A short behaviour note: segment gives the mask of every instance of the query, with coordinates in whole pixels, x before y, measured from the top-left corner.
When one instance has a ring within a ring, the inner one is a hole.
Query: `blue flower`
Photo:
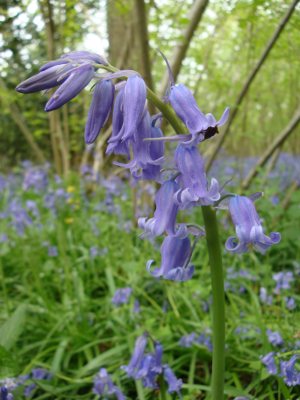
[[[280,364],[280,369],[281,373],[280,374],[284,379],[285,383],[289,386],[293,386],[300,385],[300,372],[295,368],[295,364],[297,360],[299,357],[298,355],[293,355],[289,361],[281,361]]]
[[[196,146],[186,146],[179,144],[175,153],[175,159],[178,170],[181,174],[179,178],[179,181],[182,187],[175,195],[176,200],[181,207],[185,208],[191,205],[209,205],[220,199],[219,185],[216,179],[213,178],[211,182],[210,188],[208,188],[208,183],[205,171],[205,164]]]
[[[277,367],[274,356],[274,352],[271,352],[262,357],[261,358],[262,363],[264,364],[267,369],[269,374],[272,375],[276,375],[278,370]]]
[[[168,385],[168,393],[172,393],[177,392],[179,395],[183,383],[182,380],[183,379],[177,379],[173,371],[169,366],[168,364],[165,364],[163,368],[163,371],[164,377]]]
[[[261,221],[256,211],[253,201],[249,197],[235,195],[229,199],[229,210],[235,227],[238,240],[234,237],[229,237],[226,242],[226,249],[231,252],[236,253],[240,253],[247,252],[251,244],[257,251],[264,252],[272,245],[279,243],[281,239],[279,232],[271,232],[270,237],[264,234],[263,228],[261,224]]]
[[[109,80],[102,80],[95,85],[93,96],[89,111],[86,125],[85,130],[85,142],[89,144],[94,142],[98,136],[102,128],[106,122],[109,116],[113,104],[114,96],[115,89],[113,83]]]
[[[282,338],[279,332],[273,331],[272,331],[269,329],[267,329],[267,333],[268,339],[271,344],[275,346],[280,346],[284,343]]]
[[[67,73],[67,79],[64,81],[50,98],[46,104],[45,109],[48,112],[59,108],[66,103],[78,95],[88,84],[94,76],[95,72],[94,68],[91,64],[87,63],[88,64],[82,64],[73,69]]]
[[[136,377],[140,369],[142,361],[144,357],[144,353],[147,345],[148,339],[148,335],[149,334],[145,333],[136,339],[133,355],[132,356],[130,361],[128,365],[120,367],[126,372],[128,376],[133,378],[136,379]]]
[[[126,288],[117,289],[112,299],[112,303],[116,306],[122,305],[128,303],[132,290],[130,287],[126,287]]]
[[[101,396],[102,394],[103,396],[110,395],[115,395],[118,400],[125,400],[125,397],[121,391],[118,387],[114,385],[109,374],[107,372],[105,368],[101,368],[99,372],[95,377],[94,380],[93,393]]]
[[[174,194],[178,191],[179,187],[177,183],[173,180],[168,180],[163,183],[157,193],[155,197],[156,209],[154,213],[154,217],[147,220],[146,218],[139,218],[138,223],[139,227],[145,230],[145,232],[150,234],[154,236],[158,236],[165,232],[169,234],[175,234],[175,230],[176,218],[178,210],[178,206],[174,200]]]
[[[280,290],[285,289],[290,289],[291,287],[291,282],[295,281],[294,280],[294,277],[293,272],[289,271],[281,271],[283,272],[274,273],[272,277],[275,282],[276,282],[276,286],[274,290],[275,293],[278,294],[280,293]]]
[[[159,268],[155,268],[151,273],[154,277],[163,277],[164,279],[178,281],[186,281],[192,278],[194,271],[194,265],[189,265],[189,261],[191,257],[191,246],[190,241],[188,237],[181,237],[178,235],[176,236],[166,236],[161,247],[161,265]],[[149,260],[147,263],[147,270],[149,271],[154,260]]]

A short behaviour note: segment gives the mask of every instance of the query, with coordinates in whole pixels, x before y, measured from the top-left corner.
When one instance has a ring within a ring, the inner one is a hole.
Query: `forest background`
[[[98,170],[104,167],[103,157],[105,138],[110,132],[104,133],[94,148],[85,149],[83,136],[85,121],[91,97],[88,90],[58,111],[47,114],[42,110],[48,95],[38,93],[24,97],[13,90],[17,84],[37,72],[41,64],[73,49],[83,49],[106,55],[112,64],[120,68],[139,70],[148,84],[163,95],[166,85],[166,67],[157,49],[162,51],[170,61],[176,76],[193,90],[201,109],[205,112],[211,111],[219,117],[226,105],[230,106],[233,116],[221,151],[238,157],[251,156],[260,156],[292,122],[292,128],[285,140],[276,144],[282,151],[295,154],[300,153],[299,128],[299,81],[300,63],[299,6],[294,2],[278,0],[180,1],[158,0],[143,1],[45,0],[5,0],[0,6],[0,151],[1,155],[0,168],[4,170],[26,159],[42,163],[49,160],[59,174],[67,174],[69,169],[79,170],[79,166],[89,162]],[[211,157],[215,151],[215,143],[206,146],[206,156]]]

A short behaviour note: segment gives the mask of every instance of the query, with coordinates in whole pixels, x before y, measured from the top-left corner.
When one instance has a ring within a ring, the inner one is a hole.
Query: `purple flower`
[[[296,307],[296,303],[294,298],[292,297],[285,297],[285,304],[287,309],[290,310],[294,310]]]
[[[137,75],[129,77],[124,88],[123,105],[123,116],[124,120],[123,125],[122,139],[123,141],[129,138],[132,138],[135,133],[137,133],[137,128],[141,120],[143,115],[146,102],[146,87],[145,83],[143,79]]]
[[[273,331],[272,331],[269,329],[267,329],[267,334],[269,342],[274,346],[280,346],[284,344],[283,340],[279,332]]]
[[[74,51],[65,54],[60,57],[59,59],[50,61],[43,65],[40,69],[40,71],[42,71],[46,70],[51,67],[56,66],[58,66],[70,63],[72,66],[74,63],[78,64],[87,63],[87,62],[100,64],[105,65],[107,65],[107,62],[105,58],[97,54],[87,51]]]
[[[125,400],[125,397],[121,391],[118,387],[114,385],[109,374],[107,372],[105,368],[101,368],[99,372],[95,377],[94,380],[93,393],[100,396],[105,395],[103,396],[110,395],[115,395],[118,400]]]
[[[235,196],[230,198],[229,203],[229,210],[236,230],[236,234],[239,241],[234,237],[229,237],[226,242],[226,249],[231,252],[236,253],[240,253],[247,252],[251,244],[257,250],[264,253],[271,245],[279,243],[281,238],[280,234],[277,232],[271,232],[270,237],[269,237],[264,234],[260,219],[256,211],[253,201],[249,197],[235,195]]]
[[[289,361],[281,361],[280,364],[280,369],[281,373],[280,374],[284,379],[285,383],[289,386],[293,386],[300,385],[300,372],[295,368],[295,364],[297,360],[299,357],[298,355],[293,355]]]
[[[181,207],[185,208],[196,203],[200,205],[208,205],[220,199],[219,186],[217,180],[213,178],[209,190],[208,187],[208,183],[205,171],[205,164],[196,146],[189,147],[179,144],[175,153],[175,159],[178,170],[181,173],[180,178],[182,188],[175,195],[176,200]]]
[[[157,377],[162,371],[162,360],[163,348],[160,343],[156,342],[155,345],[155,349],[154,353],[146,354],[142,360],[139,371],[137,373],[135,379],[142,379],[143,385],[148,388],[157,389],[158,387],[156,381]]]
[[[129,168],[132,175],[135,179],[139,179],[143,177],[143,172],[151,167],[158,167],[158,172],[155,168],[155,174],[159,173],[160,169],[160,165],[163,161],[163,157],[156,159],[152,159],[152,154],[155,156],[155,154],[151,153],[151,146],[153,143],[143,140],[151,137],[152,131],[150,114],[146,111],[138,127],[137,133],[134,137],[132,144],[133,159],[127,164],[116,162],[114,163],[117,165],[124,168]],[[151,172],[147,171],[153,176],[153,171]]]
[[[41,71],[37,74],[20,83],[15,89],[19,92],[25,94],[36,92],[52,88],[62,83],[66,78],[60,80],[60,77],[65,73],[74,68],[71,66],[73,65],[64,63],[64,65],[58,65],[52,66],[46,69]]]
[[[140,304],[138,300],[136,299],[135,299],[133,307],[133,312],[137,314],[140,313]]]
[[[178,207],[175,203],[174,199],[174,195],[179,188],[178,184],[173,180],[169,180],[164,182],[156,194],[155,198],[156,208],[154,215],[154,217],[147,220],[146,218],[139,218],[138,223],[139,227],[143,229],[148,233],[154,236],[158,236],[165,232],[169,234],[175,234],[175,226]]]
[[[32,370],[32,378],[38,380],[50,379],[51,377],[51,373],[48,371],[42,368],[36,368]]]
[[[201,112],[191,91],[183,84],[179,84],[177,85],[172,85],[170,89],[169,100],[178,117],[182,120],[187,127],[191,135],[187,135],[181,136],[182,140],[189,144],[195,144],[211,137],[218,133],[218,127],[225,124],[229,115],[229,108],[226,108],[220,120],[218,122],[211,113],[206,115]]]
[[[259,297],[262,303],[269,305],[271,305],[273,301],[273,296],[267,294],[267,289],[263,287],[261,287]]]
[[[120,289],[118,289],[116,290],[114,295],[112,299],[112,303],[116,306],[127,304],[129,300],[129,298],[132,292],[132,289],[128,287]]]
[[[99,134],[102,128],[106,122],[108,118],[113,104],[114,96],[115,89],[113,83],[109,80],[103,80],[95,85],[93,96],[89,111],[86,125],[85,130],[85,142],[89,144],[94,142]]]
[[[191,334],[185,335],[180,338],[179,345],[183,347],[189,348],[190,347],[195,343],[196,337],[196,335],[193,331]]]
[[[51,97],[46,104],[45,109],[48,112],[59,108],[66,103],[78,95],[88,84],[94,76],[95,70],[91,64],[82,64],[75,68],[70,72],[68,74],[67,78],[60,86]]]
[[[261,358],[262,363],[264,364],[267,369],[269,374],[272,375],[276,375],[277,373],[277,367],[274,356],[274,352],[271,352],[262,357]]]
[[[127,373],[128,377],[132,377],[132,378],[136,379],[137,374],[141,366],[142,361],[144,357],[144,354],[145,350],[148,340],[148,335],[149,334],[145,333],[136,339],[134,351],[130,361],[128,365],[120,367]]]
[[[56,246],[48,246],[48,256],[51,257],[57,257],[58,255],[58,250]]]
[[[278,273],[273,274],[273,279],[276,283],[276,286],[274,290],[274,293],[279,294],[281,289],[290,289],[291,287],[290,283],[294,281],[294,277],[293,272],[289,271],[285,272],[283,271]]]
[[[169,366],[168,364],[165,364],[163,368],[163,371],[164,377],[168,385],[168,393],[172,393],[176,392],[179,394],[183,383],[182,380],[183,379],[177,379],[173,371]]]
[[[13,396],[8,390],[5,386],[1,386],[0,389],[0,400],[13,400]]]
[[[190,241],[188,237],[172,236],[166,236],[161,247],[161,265],[159,268],[155,268],[151,273],[154,277],[163,277],[164,279],[178,281],[185,281],[191,279],[194,272],[194,265],[189,265],[189,261],[191,256],[191,246]],[[149,271],[154,260],[149,260],[147,263],[147,270]]]

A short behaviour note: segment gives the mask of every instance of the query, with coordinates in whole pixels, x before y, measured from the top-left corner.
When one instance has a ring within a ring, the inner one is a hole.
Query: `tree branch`
[[[225,128],[212,152],[207,162],[207,170],[209,170],[213,162],[221,148],[230,131],[230,128],[239,110],[239,108],[249,89],[257,74],[263,65],[272,49],[280,36],[284,28],[292,15],[299,0],[293,0],[293,1],[289,8],[277,27],[272,37],[265,48],[260,58],[251,72],[246,81],[240,93],[239,94],[235,103],[231,110],[231,112]]]
[[[189,23],[182,33],[182,38],[175,48],[173,55],[170,59],[170,64],[173,74],[175,81],[180,71],[183,59],[184,59],[196,29],[208,4],[209,0],[196,0],[193,6],[190,11],[189,16]],[[163,94],[167,90],[169,79],[167,71],[164,76],[162,81],[160,93]]]
[[[300,107],[297,111],[289,123],[273,142],[265,151],[260,158],[254,167],[250,171],[246,178],[244,180],[242,184],[242,189],[247,189],[250,185],[252,181],[257,175],[260,167],[264,166],[269,159],[276,150],[278,148],[283,145],[283,144],[298,125],[300,121]]]

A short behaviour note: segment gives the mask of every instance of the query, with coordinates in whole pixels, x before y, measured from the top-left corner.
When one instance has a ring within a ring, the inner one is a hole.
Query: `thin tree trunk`
[[[173,55],[170,59],[170,64],[173,74],[175,81],[181,69],[183,59],[184,59],[192,39],[192,38],[208,4],[209,0],[195,0],[189,14],[189,23],[182,33],[182,38],[175,48]],[[164,94],[168,86],[169,80],[168,73],[166,72],[163,78],[160,90],[160,94]]]
[[[18,127],[28,143],[32,150],[38,162],[43,163],[47,162],[46,161],[46,157],[45,157],[43,152],[40,147],[39,147],[35,141],[33,136],[21,112],[15,103],[9,103],[8,106],[10,111],[10,115],[13,120]],[[7,87],[1,77],[0,79],[0,86],[3,93],[7,90]],[[3,102],[5,101],[4,99]]]
[[[56,110],[49,113],[49,122],[51,139],[52,147],[56,169],[58,173],[62,173],[65,175],[69,172],[69,155],[63,139],[63,132],[60,117],[60,112]],[[41,10],[45,25],[47,44],[47,55],[49,60],[55,59],[56,55],[55,46],[55,25],[53,15],[53,6],[50,0],[39,0],[39,3]]]
[[[286,13],[280,22],[274,33],[272,37],[265,48],[260,58],[251,72],[246,81],[240,93],[239,94],[235,103],[231,110],[231,112],[225,128],[223,132],[219,137],[218,141],[211,154],[207,161],[206,167],[208,171],[221,148],[225,140],[229,136],[230,128],[239,110],[239,108],[249,89],[257,74],[260,70],[278,39],[284,28],[292,15],[299,0],[293,0],[292,4],[291,4]]]
[[[259,171],[259,168],[263,167],[272,155],[277,149],[283,145],[283,144],[295,129],[298,125],[300,121],[300,107],[297,111],[289,123],[273,142],[265,151],[260,158],[254,167],[250,171],[248,175],[244,180],[242,184],[242,189],[247,189],[250,185],[252,181],[257,175]]]

